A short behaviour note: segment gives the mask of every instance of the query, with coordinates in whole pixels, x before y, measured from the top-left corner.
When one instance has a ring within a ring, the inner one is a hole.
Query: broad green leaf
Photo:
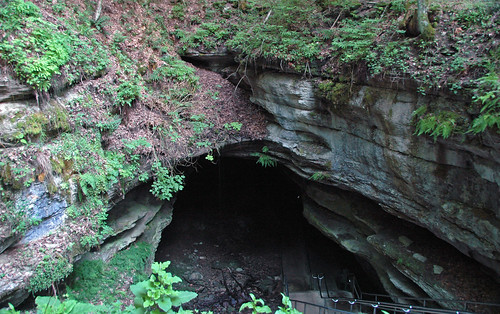
[[[147,289],[147,285],[148,287],[147,281],[143,281],[129,287],[134,295],[139,297],[140,295],[141,297],[147,294],[148,290]]]
[[[178,291],[178,292],[175,297],[172,297],[172,304],[175,306],[179,306],[184,303],[186,303],[197,297],[197,293],[189,291]]]
[[[171,309],[172,305],[172,302],[170,298],[168,297],[164,297],[157,301],[158,306],[164,311],[166,312]]]
[[[272,313],[272,312],[269,306],[265,306],[266,305],[262,306],[258,306],[255,308],[258,313]]]

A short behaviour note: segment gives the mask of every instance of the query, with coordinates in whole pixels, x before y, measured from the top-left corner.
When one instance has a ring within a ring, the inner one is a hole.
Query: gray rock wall
[[[354,191],[379,204],[387,213],[423,227],[488,268],[498,277],[500,273],[500,211],[499,207],[500,183],[500,136],[488,132],[474,138],[453,138],[435,141],[430,137],[413,135],[415,128],[412,122],[412,112],[423,104],[441,107],[456,105],[456,101],[441,97],[426,97],[407,91],[369,86],[352,86],[349,91],[350,95],[340,95],[338,100],[328,101],[319,97],[314,81],[289,74],[265,72],[249,78],[253,93],[252,101],[261,106],[272,116],[267,140],[275,145],[273,155],[303,178],[320,174],[323,185]],[[317,204],[325,203],[325,196],[308,195]],[[330,203],[320,206],[334,211],[335,204]],[[370,250],[377,247],[374,239]],[[419,284],[425,291],[427,284]],[[376,222],[368,218],[367,224]],[[446,296],[444,292],[436,295]],[[341,243],[337,237],[331,237]]]

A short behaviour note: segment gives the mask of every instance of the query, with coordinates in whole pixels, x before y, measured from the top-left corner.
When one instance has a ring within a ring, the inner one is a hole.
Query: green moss
[[[47,185],[47,189],[49,193],[50,194],[52,195],[56,193],[57,191],[58,193],[58,188],[56,184],[52,182],[49,182]]]
[[[365,104],[369,106],[374,106],[378,99],[378,94],[376,90],[371,88],[367,88],[363,97],[363,104]]]
[[[13,123],[17,121],[26,115],[26,111],[25,110],[21,110],[17,112],[11,117],[10,122]]]
[[[68,115],[66,111],[62,106],[56,105],[49,110],[49,117],[50,131],[53,132],[66,132],[70,130],[70,125],[68,119]]]
[[[30,186],[35,179],[35,169],[29,165],[25,163],[19,163],[15,164],[10,162],[4,162],[0,174],[1,181],[5,184],[11,185],[13,189],[21,189]]]
[[[152,251],[151,244],[140,242],[127,249],[117,253],[107,264],[100,260],[88,260],[76,263],[73,272],[69,278],[68,293],[73,299],[81,301],[104,301],[108,303],[116,301],[118,296],[115,291],[125,283],[128,278],[133,277],[135,282],[141,281],[147,278],[147,274],[143,273],[146,267],[146,262]]]
[[[23,134],[28,136],[32,138],[36,138],[44,133],[49,123],[49,119],[41,112],[37,112],[27,116],[25,121],[17,123],[17,128],[21,129]]]
[[[318,88],[319,88],[320,96],[330,101],[333,105],[347,104],[349,100],[351,93],[349,84],[336,82],[329,80],[319,83]]]
[[[422,35],[422,39],[426,41],[430,41],[434,39],[435,35],[435,30],[429,22],[422,32],[421,37]]]

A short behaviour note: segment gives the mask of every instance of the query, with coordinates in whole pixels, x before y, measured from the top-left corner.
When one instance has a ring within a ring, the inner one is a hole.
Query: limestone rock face
[[[109,211],[108,222],[109,227],[113,230],[108,236],[109,240],[105,240],[100,249],[96,252],[89,252],[83,255],[82,259],[101,259],[106,262],[110,260],[116,253],[125,248],[136,241],[141,241],[150,243],[155,250],[161,239],[161,233],[166,226],[171,222],[173,209],[172,203],[158,200],[144,187],[138,187],[127,194],[126,198],[120,202]]]
[[[34,90],[29,86],[21,83],[13,77],[11,73],[7,72],[0,72],[0,103],[2,102],[16,100],[32,98],[34,97]]]
[[[28,220],[35,222],[25,233],[22,237],[16,233],[5,239],[0,239],[0,254],[9,247],[17,243],[24,244],[42,237],[52,231],[56,229],[62,225],[66,217],[65,211],[68,205],[65,199],[58,194],[52,195],[48,192],[46,185],[41,183],[34,183],[27,189],[22,191],[16,198],[15,207],[17,211],[26,213]]]
[[[102,242],[100,248],[97,252],[87,252],[73,253],[70,260],[75,261],[82,259],[101,259],[105,261],[109,260],[113,255],[137,241],[142,241],[151,244],[154,249],[158,246],[163,229],[171,222],[173,208],[172,203],[157,200],[148,190],[149,186],[139,186],[128,193],[125,199],[109,210],[107,223],[113,231]],[[37,242],[44,242],[43,238],[51,234],[60,232],[65,227],[64,223],[68,206],[66,199],[56,194],[50,196],[44,183],[34,183],[27,189],[21,191],[18,199],[21,205],[27,208],[29,217],[38,219],[41,223],[32,227],[22,236],[17,236],[0,241],[0,269],[4,271],[11,261],[11,251],[15,251],[15,245],[27,245]],[[6,305],[8,301],[16,306],[23,302],[29,295],[24,277],[31,277],[32,273],[20,276],[14,280],[10,278],[0,278],[0,306]],[[45,246],[52,246],[51,242]],[[153,253],[151,259],[155,258]]]
[[[438,284],[434,277],[444,272],[442,266],[433,267],[421,261],[425,254],[411,249],[417,235],[406,234],[394,229],[387,216],[397,217],[428,230],[460,251],[490,269],[490,277],[499,280],[500,269],[500,136],[487,132],[478,139],[451,139],[435,141],[427,137],[413,135],[415,128],[412,124],[412,112],[422,105],[445,106],[457,101],[438,96],[426,97],[407,91],[382,87],[348,85],[328,98],[321,97],[315,81],[289,74],[265,72],[249,78],[253,93],[252,101],[269,112],[273,119],[268,126],[268,140],[274,157],[303,178],[314,178],[324,186],[320,189],[305,187],[304,213],[307,219],[327,236],[345,248],[370,262],[387,291],[398,295],[402,293],[416,296],[428,294],[435,298],[456,299],[457,295],[451,295],[444,286]],[[343,204],[332,192],[336,187],[356,192],[373,201],[389,215],[384,216],[376,211],[359,211]],[[402,243],[400,239],[412,239]]]
[[[444,105],[451,101],[442,97],[425,97],[405,91],[367,86],[355,86],[346,91],[352,94],[348,97],[341,94],[335,103],[319,98],[313,81],[289,74],[263,73],[252,78],[253,101],[267,110],[276,122],[269,124],[269,140],[287,149],[293,158],[286,164],[302,176],[309,176],[321,172],[325,177],[324,182],[347,190],[353,190],[380,204],[386,212],[420,225],[496,272],[500,275],[500,171],[500,137],[487,134],[482,139],[483,145],[469,140],[451,139],[435,142],[427,137],[415,137],[411,114],[418,107],[432,102]],[[308,167],[299,164],[299,159],[308,161]]]

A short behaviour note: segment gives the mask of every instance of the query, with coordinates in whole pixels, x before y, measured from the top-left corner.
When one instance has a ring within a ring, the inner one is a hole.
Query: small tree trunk
[[[94,22],[98,22],[97,21],[100,17],[102,9],[102,0],[98,0],[98,1],[95,13],[93,19]]]
[[[431,40],[434,38],[435,32],[434,28],[431,25],[428,18],[428,6],[429,0],[418,0],[417,5],[417,10],[416,14],[417,22],[417,27],[418,31],[424,40]]]

